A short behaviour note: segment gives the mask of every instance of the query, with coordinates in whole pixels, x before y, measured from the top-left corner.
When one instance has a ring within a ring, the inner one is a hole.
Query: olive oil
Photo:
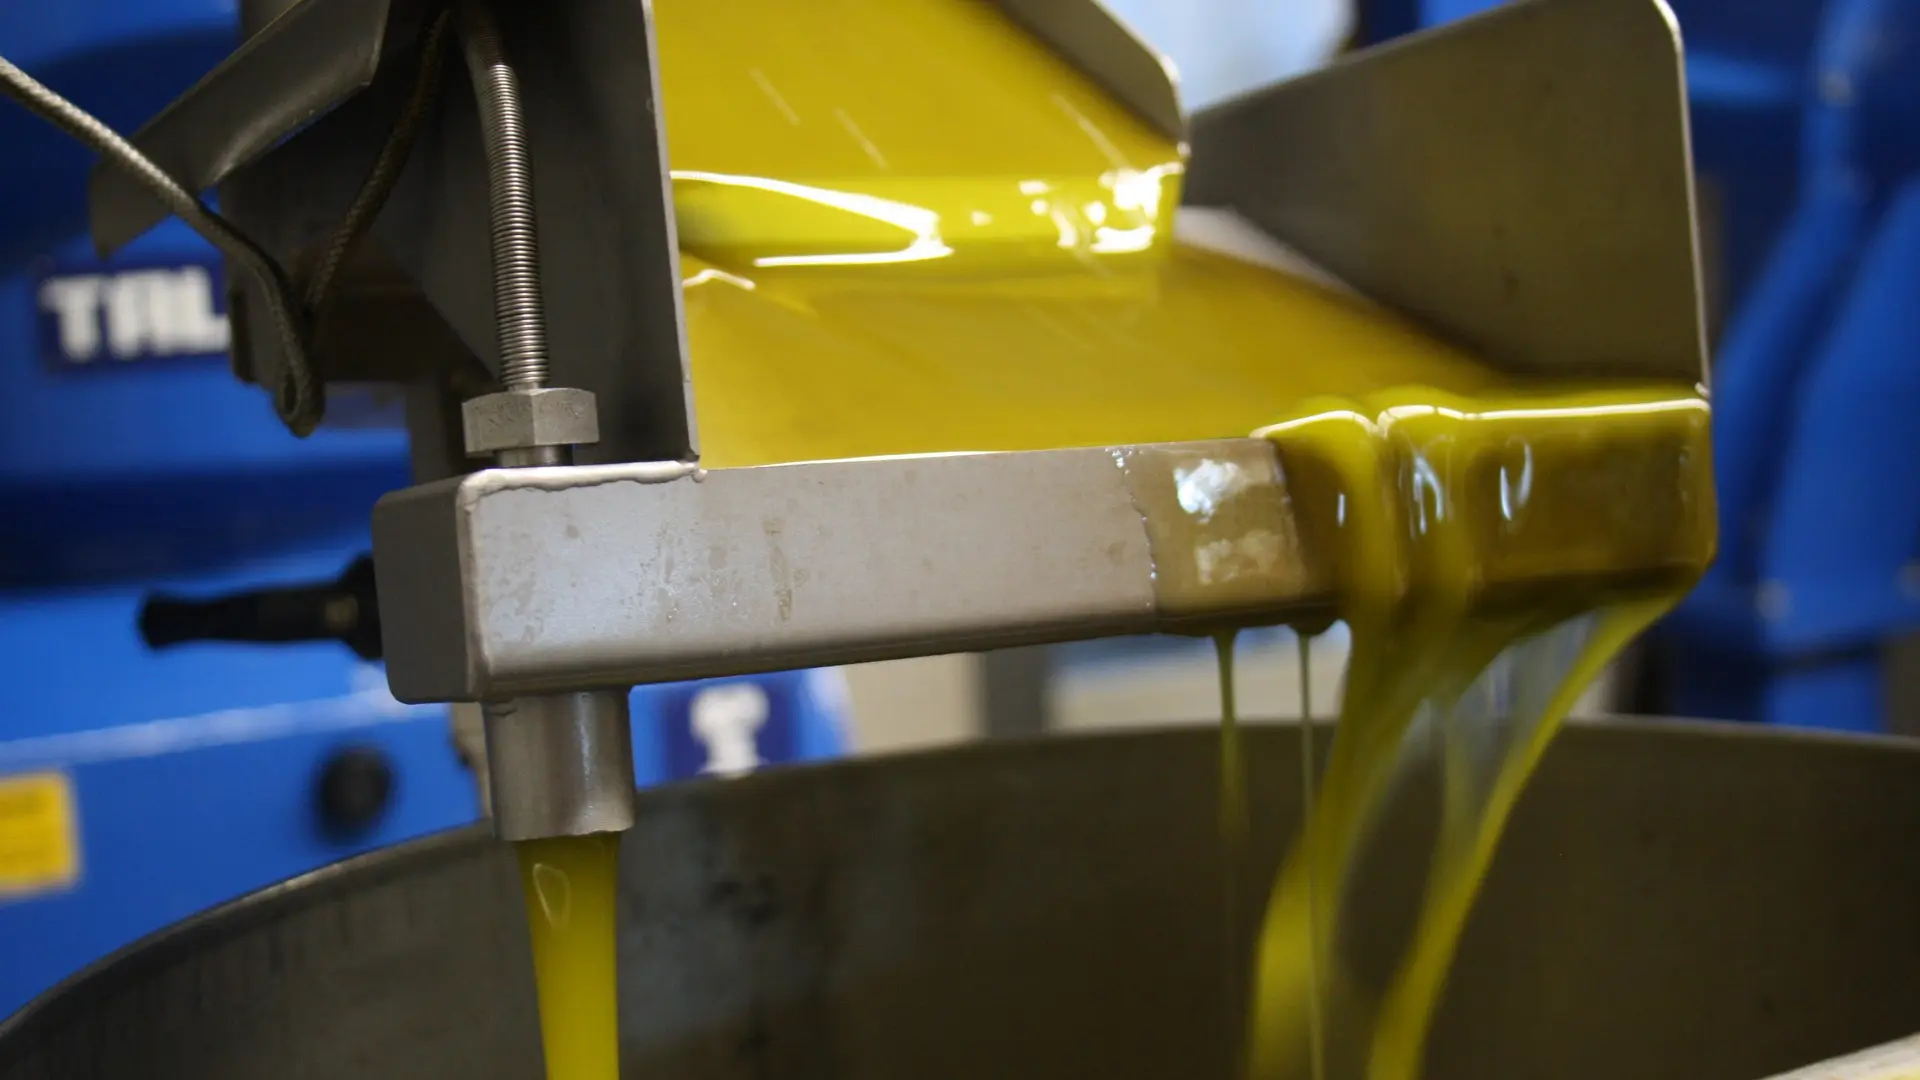
[[[1650,386],[1467,400],[1431,391],[1396,392],[1365,401],[1311,403],[1296,418],[1266,429],[1280,451],[1294,498],[1319,538],[1313,546],[1340,554],[1341,614],[1352,634],[1346,693],[1321,788],[1270,899],[1258,952],[1250,1074],[1262,1077],[1321,1075],[1310,1048],[1317,1038],[1327,1045],[1325,1075],[1407,1080],[1418,1075],[1425,1033],[1468,910],[1520,788],[1576,696],[1613,655],[1699,576],[1714,548],[1706,407],[1691,388]],[[1411,945],[1380,1002],[1364,1001],[1337,952],[1343,896],[1372,827],[1392,797],[1421,718],[1440,726],[1443,800],[1440,834]],[[1517,692],[1503,696],[1484,676],[1504,656]]]
[[[655,0],[662,88],[702,459],[710,467],[944,451],[1038,449],[1265,435],[1274,445],[1307,547],[1337,561],[1338,609],[1353,642],[1338,727],[1316,792],[1308,745],[1301,784],[1312,804],[1302,833],[1272,888],[1258,941],[1237,947],[1227,991],[1246,1018],[1243,1068],[1250,1077],[1412,1078],[1459,933],[1516,797],[1581,685],[1699,574],[1714,546],[1704,404],[1693,386],[1520,384],[1360,298],[1181,238],[1177,217],[1185,149],[1137,118],[984,0]],[[618,1073],[612,952],[615,841],[588,838],[532,842],[521,849],[550,1078],[608,1080]],[[1411,943],[1387,987],[1360,987],[1337,948],[1351,872],[1410,755],[1427,753],[1436,730],[1445,789],[1435,856]],[[1228,926],[1234,927],[1247,808],[1231,690],[1231,639],[1222,638],[1221,814]]]

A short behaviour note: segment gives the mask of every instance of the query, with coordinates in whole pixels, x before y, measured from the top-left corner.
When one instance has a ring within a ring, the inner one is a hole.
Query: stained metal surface
[[[891,457],[704,471],[679,463],[490,470],[388,495],[376,506],[373,532],[389,681],[405,701],[474,700],[1156,632],[1197,633],[1332,614],[1340,538],[1299,512],[1276,448],[1260,438],[1081,449]],[[1478,587],[1490,593],[1579,579],[1621,588],[1662,581],[1698,555],[1697,514],[1643,514],[1602,553],[1545,530],[1516,529],[1486,566]],[[1644,462],[1628,475],[1635,488],[1674,490],[1673,471],[1697,467],[1686,455],[1657,460],[1623,447],[1613,463]]]
[[[1421,321],[1491,362],[1522,371],[1700,380],[1705,358],[1686,107],[1678,27],[1663,0],[1525,0],[1351,56],[1315,73],[1225,103],[1193,117],[1186,199],[1196,205],[1230,207],[1362,292]]]
[[[1301,549],[1271,446],[1261,439],[1020,453],[937,455],[694,472],[676,464],[489,471],[387,496],[376,509],[374,531],[391,685],[402,700],[464,700],[932,654],[1177,628],[1189,621],[1270,615],[1328,604],[1334,589],[1331,565]],[[1183,506],[1176,477],[1206,462],[1241,479],[1219,506]],[[1195,563],[1214,541],[1252,556]]]
[[[620,950],[623,1073],[681,1080],[837,1080],[1227,1076],[1215,740],[1204,728],[1146,734],[987,744],[959,751],[780,772],[645,792],[623,850]],[[1913,858],[1912,823],[1920,818],[1920,749],[1905,742],[1830,739],[1743,728],[1618,724],[1570,728],[1523,799],[1469,926],[1431,1044],[1430,1080],[1507,1078],[1753,1080],[1919,1029],[1920,861]],[[263,1076],[538,1077],[538,1037],[512,856],[471,829],[349,862],[191,921],[79,978],[0,1027],[0,1080],[119,1074],[200,1080]],[[1278,727],[1251,731],[1257,892],[1298,822],[1296,734]],[[1430,809],[1416,798],[1386,823],[1371,889],[1424,868]],[[1383,908],[1362,918],[1368,935],[1393,914]]]

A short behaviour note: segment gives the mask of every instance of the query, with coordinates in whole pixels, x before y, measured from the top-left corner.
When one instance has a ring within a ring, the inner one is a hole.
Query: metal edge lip
[[[202,945],[225,940],[294,907],[305,907],[413,873],[418,868],[469,856],[494,843],[484,822],[448,829],[355,855],[217,904],[125,944],[67,976],[0,1021],[0,1065],[10,1060],[2,1053],[28,1030],[58,1025],[85,1003],[76,999],[96,982],[130,980],[175,962],[178,957]]]
[[[1171,60],[1145,40],[1131,25],[1100,0],[993,0],[994,5],[1016,24],[1084,74],[1135,115],[1184,148],[1188,130],[1187,115],[1180,96],[1178,74]]]
[[[1095,446],[1056,451],[925,455],[696,472],[688,463],[516,470],[468,479],[456,494],[443,489],[436,498],[453,513],[467,570],[462,581],[464,681],[406,682],[409,698],[509,696],[563,686],[666,681],[717,674],[715,664],[742,669],[744,647],[758,658],[753,670],[771,670],[1153,630],[1152,546],[1126,471],[1116,467],[1112,448]],[[915,528],[892,542],[838,548],[817,507],[793,521],[790,494],[817,482],[854,515],[907,513]],[[738,569],[724,570],[672,553],[657,556],[679,585],[653,580],[649,556],[625,535],[636,513],[657,524],[680,519],[695,546],[722,544]],[[499,593],[500,544],[567,549],[552,591]],[[926,602],[873,608],[864,593],[878,578],[898,580],[930,556],[952,573]],[[581,592],[577,579],[581,560],[616,559],[653,600],[637,609],[606,599],[605,589]],[[926,506],[971,500],[970,518],[986,546],[964,543],[891,499],[908,490]],[[1054,521],[1067,530],[1042,561],[1063,576],[1030,567],[1022,553],[1044,540],[1031,529],[994,529],[990,517],[997,512]],[[962,582],[979,573],[990,580],[1016,566],[1045,597],[1015,592],[997,609]],[[1007,477],[1029,477],[1061,500],[1022,494],[1013,510],[995,497]],[[811,576],[817,605],[789,624],[792,598]],[[777,527],[767,526],[753,507],[789,502]],[[690,476],[695,483],[654,490],[615,487],[629,481],[658,483]],[[712,619],[691,637],[668,630],[675,619]],[[1231,445],[1272,457],[1268,443],[1241,439]],[[528,636],[525,619],[565,629]],[[685,600],[667,601],[661,590],[685,586]],[[415,559],[443,559],[415,546]],[[741,630],[761,614],[760,632]],[[525,503],[533,495],[564,502]]]
[[[1667,0],[1646,0],[1651,8],[1664,23],[1671,37],[1676,60],[1677,93],[1681,104],[1680,119],[1683,148],[1689,167],[1685,172],[1685,194],[1691,235],[1689,240],[1692,262],[1695,320],[1698,333],[1698,361],[1699,386],[1703,396],[1710,396],[1712,360],[1712,347],[1709,335],[1704,254],[1700,232],[1700,202],[1697,170],[1692,168],[1694,140],[1689,87],[1686,76],[1686,50],[1684,33],[1678,17]]]
[[[481,822],[432,834],[351,857],[222,903],[129,943],[67,977],[0,1022],[0,1063],[21,1060],[12,1047],[26,1044],[28,1032],[58,1026],[87,1003],[99,983],[112,987],[173,963],[198,948],[228,940],[287,911],[300,910],[443,863],[492,850],[506,855]],[[1036,755],[1073,754],[1087,745],[1151,740],[1165,742],[1215,738],[1207,728],[1174,723],[1126,731],[1072,732],[978,741],[961,746],[889,752],[765,771],[734,779],[681,781],[641,790],[637,802],[642,816],[671,802],[741,798],[736,792],[833,784],[854,771],[927,767],[948,758],[967,759],[985,784],[992,781],[996,767],[1011,767]],[[1632,717],[1600,720],[1572,719],[1550,746],[1548,754],[1600,744],[1649,740],[1729,744],[1770,753],[1801,753],[1810,748],[1832,753],[1920,756],[1920,741],[1884,736],[1768,727],[1729,722]],[[1298,727],[1296,721],[1245,720],[1248,727],[1278,733]]]

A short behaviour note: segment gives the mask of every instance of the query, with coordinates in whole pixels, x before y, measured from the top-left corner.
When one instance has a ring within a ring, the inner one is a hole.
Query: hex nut
[[[552,446],[595,444],[599,437],[595,396],[589,391],[572,388],[500,391],[471,399],[462,404],[463,430],[466,450],[469,456],[481,456],[500,451]]]

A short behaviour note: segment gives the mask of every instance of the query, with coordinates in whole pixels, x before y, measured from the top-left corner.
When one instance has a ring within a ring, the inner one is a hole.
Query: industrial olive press
[[[639,683],[1113,636],[1282,622],[1329,609],[1333,562],[1297,529],[1273,446],[1257,439],[881,457],[706,469],[701,463],[651,11],[639,0],[437,4],[419,0],[245,0],[243,47],[131,140],[163,177],[102,164],[91,191],[96,242],[115,248],[173,211],[222,241],[232,267],[236,374],[265,388],[297,431],[321,421],[327,389],[372,384],[404,393],[418,484],[384,499],[374,520],[380,614],[391,686],[401,701],[483,703],[495,833],[509,839],[624,830],[620,947],[622,1062],[634,1077],[1226,1076],[1232,1057],[1221,982],[1214,739],[1200,730],[1033,742],[811,768],[635,795],[625,689]],[[1305,261],[1506,370],[1702,378],[1703,351],[1679,36],[1659,0],[1531,0],[1387,46],[1186,119],[1165,66],[1093,0],[981,0],[1156,130],[1186,146],[1185,207],[1251,223],[1231,240],[1250,258]],[[1557,743],[1517,815],[1463,942],[1428,1056],[1433,1077],[1760,1077],[1918,1030],[1920,752],[1903,746],[1691,725],[1578,724]],[[346,862],[207,914],[96,966],[0,1026],[0,1080],[71,1076],[534,1076],[539,1043],[510,857],[484,833],[466,830]],[[1253,733],[1256,887],[1299,825],[1299,746],[1290,731]],[[1279,539],[1258,573],[1221,580],[1163,554],[1256,529]],[[1430,822],[1410,810],[1388,823],[1363,883],[1417,876]],[[1244,476],[1233,514],[1196,515],[1174,476],[1209,462]],[[221,219],[186,193],[217,188]]]

